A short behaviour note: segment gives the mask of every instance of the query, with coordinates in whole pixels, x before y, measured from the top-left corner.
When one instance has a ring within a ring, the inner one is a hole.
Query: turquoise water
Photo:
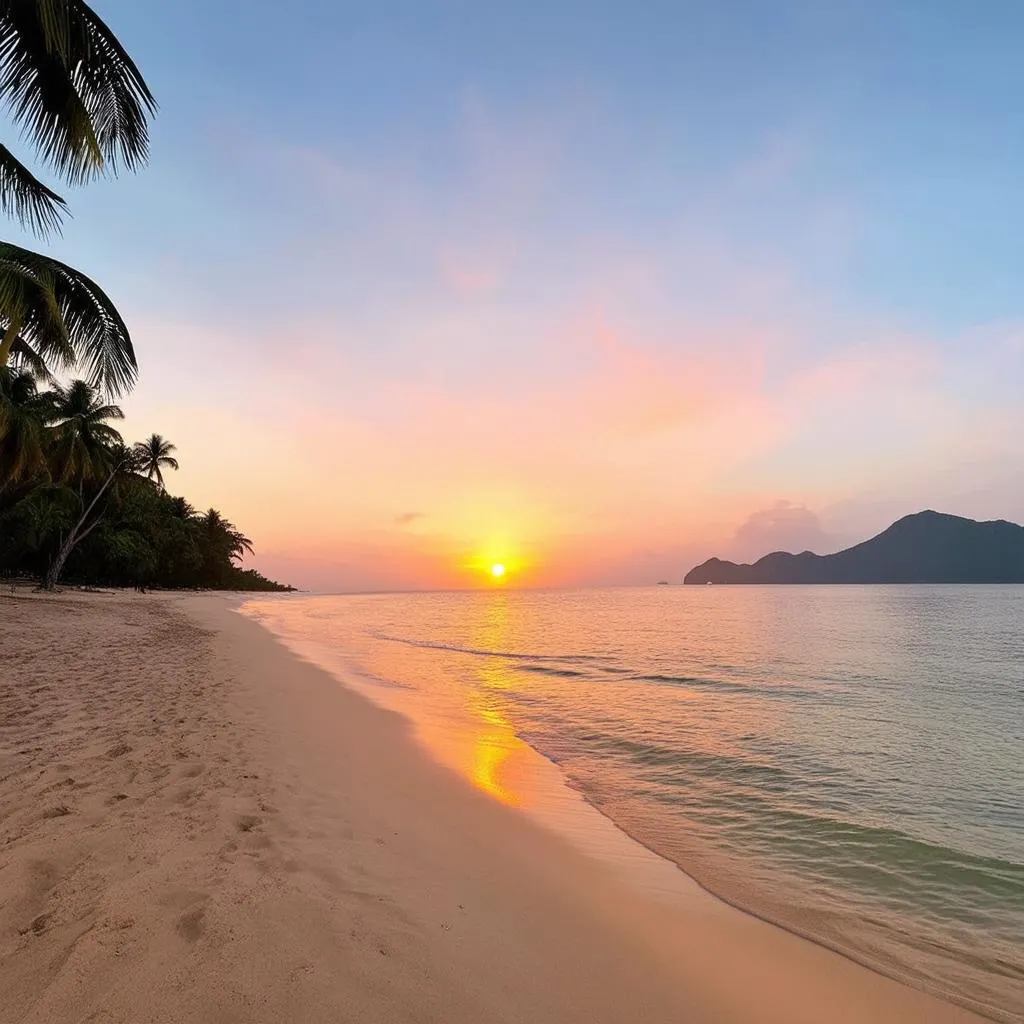
[[[716,894],[888,973],[1002,1020],[1024,1020],[1024,587],[709,587],[286,598],[256,601],[247,610],[284,636],[331,661],[421,719],[436,745],[467,736],[463,768],[483,788],[511,803],[529,804],[528,786],[517,774],[505,732],[518,736],[559,766],[569,784],[634,838],[676,863]]]

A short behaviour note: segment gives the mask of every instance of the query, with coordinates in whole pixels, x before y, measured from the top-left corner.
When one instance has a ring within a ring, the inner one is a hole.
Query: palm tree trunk
[[[54,591],[58,580],[67,559],[78,539],[74,529],[68,536],[49,568],[40,589],[47,591]]]
[[[99,500],[113,481],[120,468],[118,463],[111,471],[99,490],[68,534],[48,570],[40,589],[48,591],[55,590],[59,578],[67,559],[76,545],[90,533],[100,520],[101,515],[86,527],[86,521]]]
[[[17,316],[13,316],[11,321],[4,334],[2,341],[0,341],[0,367],[6,367],[9,361],[11,352],[21,326],[21,318]]]

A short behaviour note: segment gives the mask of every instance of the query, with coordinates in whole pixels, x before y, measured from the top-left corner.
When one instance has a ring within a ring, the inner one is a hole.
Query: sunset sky
[[[124,402],[130,439],[158,431],[177,443],[182,467],[168,485],[200,506],[215,505],[255,541],[258,568],[302,587],[349,590],[492,585],[491,562],[507,564],[506,585],[560,585],[674,580],[711,553],[750,559],[775,548],[835,550],[921,508],[1024,522],[1024,61],[1024,3],[957,0],[740,0],[494,3],[183,0],[170,4],[99,0],[94,3],[141,65],[161,103],[148,170],[70,194],[73,219],[52,249],[106,285],[129,321],[141,363],[141,384]]]

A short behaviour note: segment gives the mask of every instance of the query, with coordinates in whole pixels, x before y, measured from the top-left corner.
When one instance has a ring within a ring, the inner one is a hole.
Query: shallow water
[[[544,784],[522,753],[523,740],[557,764],[569,783],[631,836],[676,863],[716,894],[884,971],[1003,1020],[1024,1020],[1024,587],[711,587],[270,598],[253,601],[245,609],[308,655],[413,718],[424,741],[435,753],[497,799],[532,810],[546,801]]]

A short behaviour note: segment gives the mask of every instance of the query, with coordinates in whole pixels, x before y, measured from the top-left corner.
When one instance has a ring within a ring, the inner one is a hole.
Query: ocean
[[[884,972],[1000,1020],[1024,1020],[1024,586],[662,587],[567,591],[490,591],[396,595],[260,597],[243,608],[298,651],[384,705],[406,715],[433,754],[496,799],[549,819],[566,785],[636,841],[673,863],[717,896]]]

